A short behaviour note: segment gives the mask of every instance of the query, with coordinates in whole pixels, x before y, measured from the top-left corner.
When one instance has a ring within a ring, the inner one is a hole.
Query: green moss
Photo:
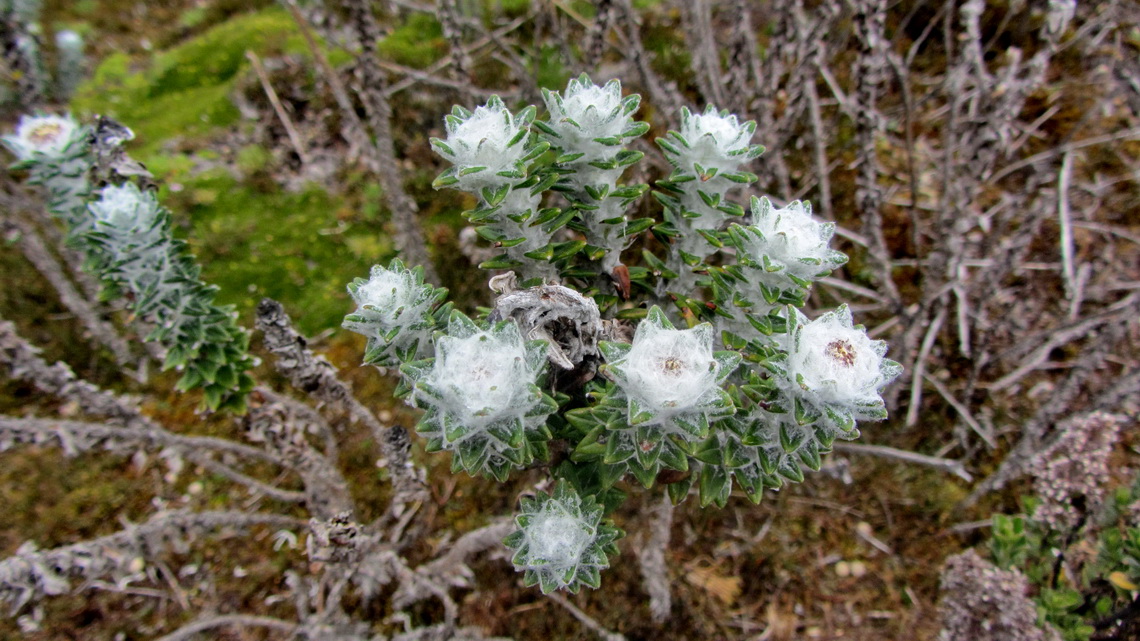
[[[259,145],[248,145],[238,150],[235,160],[237,167],[246,174],[252,174],[257,172],[266,170],[269,166],[272,160],[272,155],[268,150]]]
[[[489,14],[500,13],[509,17],[515,17],[524,14],[528,9],[530,5],[530,0],[497,0],[493,3],[492,0],[484,0],[484,6],[485,12]]]
[[[134,130],[138,140],[134,149],[137,156],[148,162],[151,154],[155,152],[163,141],[176,137],[191,139],[202,138],[219,129],[230,126],[239,121],[241,115],[230,99],[230,88],[227,84],[188,90],[141,103],[128,115],[121,117],[122,121]]]
[[[442,34],[441,26],[435,18],[425,13],[410,14],[406,21],[378,44],[378,51],[385,57],[397,63],[419,69],[423,69],[445,56],[448,52],[448,45]]]
[[[156,56],[151,72],[150,96],[159,96],[192,88],[221,84],[233,78],[247,63],[244,52],[253,51],[263,56],[275,55],[288,51],[301,51],[304,46],[295,24],[286,11],[274,8],[234,18],[209,30],[201,35]]]
[[[203,138],[238,121],[240,114],[229,99],[236,80],[248,64],[244,53],[249,50],[265,57],[285,52],[303,52],[305,47],[290,16],[281,9],[272,8],[234,18],[155,56],[147,66],[122,53],[112,54],[100,63],[91,78],[77,90],[72,107],[80,115],[107,114],[130,126],[139,137],[133,153],[146,163],[164,141],[176,138],[195,140]]]
[[[19,538],[10,535],[0,538],[4,556],[14,551],[24,537],[43,547],[53,547],[84,538],[108,533],[108,524],[114,524],[120,516],[139,521],[151,508],[150,503],[154,485],[153,479],[139,479],[137,472],[125,465],[126,457],[95,453],[68,459],[56,448],[21,448],[16,451],[0,455],[0,501],[6,506],[0,521],[0,531],[21,533]]]
[[[124,53],[114,53],[104,59],[96,68],[90,79],[82,85],[76,96],[76,104],[81,107],[84,101],[95,101],[102,95],[105,104],[114,105],[124,101],[124,97],[136,95],[146,90],[146,78],[132,67],[132,58]]]
[[[178,182],[187,178],[195,167],[193,157],[182,154],[155,154],[148,158],[147,167],[156,177],[162,183]]]
[[[348,212],[343,200],[316,188],[299,193],[260,192],[219,171],[185,181],[182,190],[163,197],[179,219],[192,221],[188,239],[203,269],[203,279],[219,287],[218,302],[236,305],[248,320],[258,301],[267,296],[285,303],[301,330],[311,334],[338,326],[353,306],[344,288],[353,278],[367,275],[370,266],[391,259],[391,247],[379,226],[338,221],[337,212]]]
[[[561,92],[567,84],[571,75],[564,62],[561,50],[555,45],[546,45],[541,48],[535,71],[535,78],[539,86]]]
[[[200,7],[193,7],[183,12],[179,17],[179,25],[187,29],[191,29],[202,25],[209,17],[206,8]]]

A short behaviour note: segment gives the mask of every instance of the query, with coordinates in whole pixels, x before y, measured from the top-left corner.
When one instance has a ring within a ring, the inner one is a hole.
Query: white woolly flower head
[[[768,198],[752,198],[753,225],[747,227],[733,226],[730,234],[738,248],[738,261],[751,269],[760,282],[773,287],[808,287],[812,280],[828,273],[847,261],[846,255],[830,248],[829,244],[835,230],[835,224],[818,220],[812,216],[810,203],[795,201],[780,209],[774,208]]]
[[[160,210],[157,199],[153,193],[141,189],[133,183],[127,182],[120,185],[108,184],[99,191],[100,198],[88,206],[96,224],[122,230],[128,230],[134,228],[147,228],[153,223]]]
[[[531,387],[536,383],[541,367],[529,353],[515,323],[506,323],[493,330],[471,330],[467,324],[453,318],[449,324],[448,335],[437,338],[435,363],[431,373],[425,382],[443,394],[442,405],[456,419],[467,425],[478,428],[518,413],[520,404],[531,395]]]
[[[787,307],[788,323],[786,372],[790,389],[822,410],[830,409],[856,418],[869,419],[886,418],[880,390],[903,371],[898,363],[885,358],[887,347],[885,341],[870,340],[862,326],[853,326],[850,310],[844,305],[810,322],[799,310],[791,306]]]
[[[77,139],[81,129],[76,121],[68,116],[42,115],[35,116],[23,115],[20,119],[14,135],[4,136],[3,140],[20,160],[30,160],[36,153],[49,157],[58,157]]]
[[[436,334],[434,359],[405,363],[400,369],[411,385],[409,402],[426,411],[416,429],[428,439],[428,451],[448,450],[454,452],[453,467],[473,473],[487,473],[504,481],[512,468],[528,464],[537,456],[545,456],[545,443],[551,436],[545,425],[546,416],[557,409],[557,404],[537,386],[546,363],[545,341],[524,341],[516,324],[507,320],[484,330],[460,312],[452,312],[446,334]]]
[[[372,267],[369,279],[350,289],[350,293],[357,304],[361,307],[375,312],[379,320],[390,327],[394,327],[402,321],[421,322],[423,313],[431,303],[430,290],[412,271],[394,263],[391,267],[385,268],[378,265]]]
[[[602,86],[594,85],[587,75],[583,74],[578,78],[571,80],[564,95],[543,89],[543,97],[549,113],[549,121],[535,123],[549,138],[552,145],[560,149],[564,155],[577,156],[574,160],[578,165],[607,159],[621,151],[623,139],[639,137],[648,130],[648,124],[633,121],[633,115],[640,103],[640,96],[635,94],[623,98],[620,81],[613,79]]]
[[[682,108],[682,120],[680,132],[670,132],[671,142],[659,143],[665,149],[668,159],[681,171],[695,174],[703,180],[709,180],[719,173],[735,172],[741,164],[756,157],[763,152],[763,147],[750,144],[756,129],[755,121],[740,123],[736,116],[724,111],[717,111],[711,104],[702,114],[693,114],[686,108]]]
[[[547,509],[533,519],[526,531],[532,557],[547,560],[552,567],[567,567],[576,564],[595,534],[594,529],[588,522],[570,513],[559,503],[553,503],[552,509]]]
[[[66,29],[57,32],[55,38],[57,48],[64,49],[82,49],[83,44],[83,40],[79,33],[73,30]]]
[[[518,529],[504,539],[504,544],[514,551],[512,561],[518,571],[525,572],[524,583],[529,586],[538,584],[545,594],[561,588],[576,593],[582,584],[598,589],[600,585],[600,570],[609,567],[608,555],[618,553],[614,542],[623,533],[608,522],[602,522],[603,509],[592,496],[581,497],[564,479],[556,484],[553,495],[540,494],[534,498],[524,497],[521,501],[522,513],[515,518]]]
[[[427,347],[430,331],[434,326],[432,308],[446,296],[446,290],[438,290],[423,282],[422,268],[408,269],[396,258],[387,268],[377,265],[373,267],[367,280],[358,278],[348,286],[348,291],[357,305],[357,311],[345,317],[344,327],[369,338],[365,362],[382,366],[391,366],[413,358],[422,347]]]
[[[606,370],[628,399],[629,425],[661,425],[669,431],[678,428],[683,437],[690,440],[707,436],[708,420],[732,412],[732,403],[719,385],[739,363],[740,356],[734,352],[713,352],[714,328],[706,323],[684,330],[675,329],[659,308],[654,307],[638,326],[632,344],[604,343],[602,349],[608,363]]]
[[[435,151],[455,166],[436,180],[436,186],[452,186],[467,191],[477,191],[485,186],[502,184],[512,178],[523,178],[525,174],[524,162],[530,150],[525,143],[530,131],[529,126],[536,110],[532,106],[517,115],[512,114],[498,96],[492,96],[485,105],[477,108],[472,112],[457,106],[445,120],[447,140],[431,139],[431,145]]]

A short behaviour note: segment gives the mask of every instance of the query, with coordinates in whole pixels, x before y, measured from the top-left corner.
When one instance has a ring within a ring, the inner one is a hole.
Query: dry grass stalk
[[[426,247],[423,231],[416,217],[419,208],[404,190],[392,136],[391,123],[391,108],[387,99],[387,79],[379,65],[376,44],[380,40],[381,33],[370,3],[359,0],[343,0],[342,4],[348,15],[347,25],[355,32],[359,52],[355,67],[357,82],[354,89],[367,114],[369,127],[381,167],[378,174],[394,227],[394,242],[410,265],[423,265],[426,279],[431,282],[439,282]]]

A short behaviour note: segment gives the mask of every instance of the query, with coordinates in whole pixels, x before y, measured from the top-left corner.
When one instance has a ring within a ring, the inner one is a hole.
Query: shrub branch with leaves
[[[902,369],[885,357],[886,343],[869,339],[845,306],[811,321],[799,310],[814,279],[845,263],[846,256],[827,247],[835,225],[814,219],[806,202],[775,209],[767,198],[752,201],[752,218],[727,196],[731,187],[756,180],[743,166],[763,151],[750,142],[756,125],[712,108],[698,115],[683,111],[681,131],[657,140],[676,169],[655,194],[665,206],[664,220],[626,220],[625,211],[647,188],[620,184],[621,175],[643,155],[623,147],[649,128],[633,119],[641,98],[623,95],[617,80],[598,87],[585,76],[572,80],[564,93],[544,91],[549,119],[537,119],[534,106],[513,114],[497,96],[472,111],[458,106],[446,119],[447,140],[432,140],[433,148],[452,164],[434,184],[475,193],[480,204],[466,215],[482,236],[507,252],[482,268],[518,268],[524,280],[498,275],[492,285],[500,294],[491,322],[448,311],[442,297],[397,261],[349,287],[360,308],[345,319],[345,327],[369,337],[367,362],[388,365],[399,359],[407,402],[425,411],[417,428],[430,450],[451,452],[452,468],[505,481],[511,472],[549,460],[552,440],[564,443],[569,457],[548,462],[558,484],[554,497],[525,502],[519,530],[506,539],[528,584],[539,583],[543,591],[598,584],[598,570],[609,564],[591,545],[606,549],[617,531],[599,517],[624,499],[617,483],[628,474],[648,489],[663,484],[677,503],[694,487],[702,505],[726,505],[734,482],[756,503],[766,489],[804,480],[801,466],[819,469],[834,440],[857,438],[856,422],[886,418],[881,391]],[[643,250],[646,266],[624,266],[621,253],[649,228],[669,245],[665,261]],[[570,304],[579,320],[601,312],[597,321],[571,323],[558,318],[578,290],[597,305]],[[552,370],[575,371],[573,378],[543,376],[549,358]]]
[[[19,159],[14,167],[28,170],[30,183],[42,185],[46,192],[48,210],[65,224],[69,244],[84,255],[85,267],[104,282],[103,298],[125,298],[131,311],[149,326],[144,340],[156,342],[164,351],[163,367],[182,371],[179,390],[202,389],[205,405],[211,409],[243,410],[253,382],[247,372],[253,363],[248,351],[248,332],[238,325],[235,310],[214,304],[216,288],[200,280],[200,268],[189,254],[185,243],[173,237],[169,212],[160,205],[153,193],[117,176],[123,183],[96,185],[95,170],[99,133],[81,126],[68,116],[24,116],[15,134],[2,139]],[[99,154],[122,154],[118,145],[134,137],[125,127]]]

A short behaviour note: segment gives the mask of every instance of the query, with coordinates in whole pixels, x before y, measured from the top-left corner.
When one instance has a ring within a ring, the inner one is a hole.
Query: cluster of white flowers
[[[623,98],[620,81],[613,79],[600,88],[584,76],[570,81],[564,97],[558,92],[544,89],[542,93],[549,115],[549,121],[537,121],[536,125],[551,138],[551,145],[564,150],[561,163],[577,170],[589,171],[589,163],[610,161],[621,148],[621,139],[645,133],[632,116],[639,106],[640,98],[636,94]]]
[[[150,192],[140,190],[134,183],[125,183],[121,185],[108,185],[99,190],[99,199],[89,204],[89,209],[97,223],[119,229],[129,230],[138,228],[146,230],[154,221],[159,207],[156,197]]]
[[[729,173],[738,171],[743,162],[755,157],[756,153],[750,141],[757,127],[754,121],[740,123],[737,117],[724,111],[718,112],[711,104],[703,114],[693,114],[682,108],[682,121],[680,131],[673,134],[672,138],[686,149],[682,152],[671,156],[670,159],[679,170],[696,175],[703,181],[711,180],[719,173]]]
[[[89,204],[93,225],[103,249],[105,265],[115,269],[116,277],[130,284],[131,289],[143,290],[157,288],[171,280],[170,240],[158,224],[162,211],[154,193],[140,190],[133,182],[121,185],[108,185],[99,190],[99,199]]]
[[[881,420],[887,416],[880,390],[901,373],[901,365],[884,357],[888,348],[885,342],[870,339],[862,326],[854,326],[849,308],[844,305],[810,322],[798,309],[788,306],[788,330],[782,345],[787,354],[785,376],[780,379],[793,395],[806,401],[845,431],[854,428],[853,420]]]
[[[562,174],[557,187],[572,203],[580,219],[588,243],[603,250],[600,260],[602,272],[609,273],[620,263],[620,253],[628,243],[625,213],[631,203],[646,191],[646,185],[620,186],[618,181],[625,169],[642,158],[644,153],[626,149],[626,144],[649,130],[648,123],[635,121],[633,116],[641,101],[637,94],[623,97],[620,82],[614,79],[599,88],[584,74],[569,83],[564,95],[543,89],[543,97],[550,115],[548,121],[536,121],[535,125],[559,154],[555,161]]]
[[[90,217],[86,208],[92,192],[88,177],[92,164],[89,148],[89,129],[81,126],[69,116],[42,115],[22,116],[15,132],[0,139],[19,159],[19,165],[29,171],[29,183],[45,186],[48,210],[66,223],[69,240],[82,244],[82,237],[90,228]]]
[[[429,385],[440,393],[447,412],[455,421],[453,428],[456,434],[471,428],[477,430],[506,417],[521,418],[528,397],[534,397],[533,389],[539,370],[533,358],[529,362],[521,336],[513,324],[508,324],[497,336],[483,330],[464,337],[452,335],[440,337],[436,343],[436,360],[431,375],[416,387],[421,394]],[[459,440],[448,438],[449,444],[455,444]]]
[[[434,150],[454,165],[455,188],[478,194],[484,187],[500,185],[505,177],[522,177],[524,170],[522,164],[527,152],[526,140],[529,133],[529,118],[513,115],[498,97],[492,97],[486,105],[478,107],[472,112],[457,106],[445,120],[446,140],[432,139],[431,144]]]
[[[1119,437],[1121,425],[1126,424],[1124,417],[1102,412],[1094,412],[1068,421],[1060,427],[1061,433],[1057,441],[1033,458],[1031,467],[1034,478],[1034,491],[1040,501],[1033,513],[1033,519],[1046,525],[1053,530],[1064,532],[1080,526],[1103,505],[1110,485],[1111,475],[1110,457]]]
[[[795,200],[783,208],[775,209],[767,198],[753,198],[751,205],[753,220],[750,226],[733,225],[728,233],[738,248],[737,258],[750,278],[776,292],[786,289],[806,288],[815,279],[846,263],[846,255],[830,248],[829,244],[835,230],[834,223],[819,221],[812,217],[810,204]]]
[[[469,192],[480,198],[479,206],[466,214],[480,236],[505,249],[505,253],[487,264],[488,268],[518,267],[526,279],[556,277],[557,273],[551,264],[537,257],[549,243],[554,229],[541,224],[539,207],[543,189],[537,189],[528,178],[528,165],[549,148],[548,143],[533,143],[530,128],[537,109],[531,106],[514,115],[497,96],[492,96],[485,105],[472,112],[457,106],[446,119],[447,140],[431,139],[432,148],[452,165],[433,182],[436,188],[447,187]]]
[[[703,114],[695,115],[682,108],[681,131],[669,131],[666,138],[656,139],[668,160],[676,169],[668,180],[658,184],[666,190],[657,195],[666,207],[666,219],[676,231],[666,264],[669,271],[678,275],[674,282],[658,287],[658,294],[663,295],[666,291],[685,296],[690,294],[697,281],[693,269],[716,250],[704,234],[717,232],[729,218],[743,216],[745,210],[728,199],[729,191],[742,184],[755,182],[756,176],[740,168],[761,154],[765,148],[750,143],[756,127],[752,120],[741,124],[736,117],[710,105]]]
[[[86,64],[84,50],[84,42],[82,36],[74,30],[64,29],[56,32],[55,42],[58,59],[56,77],[56,96],[62,100],[70,98],[84,77]]]
[[[184,371],[179,389],[204,388],[206,404],[215,409],[228,402],[235,408],[244,406],[244,396],[252,387],[252,380],[245,372],[253,364],[247,353],[248,333],[236,324],[236,314],[231,308],[218,306],[214,301],[216,288],[201,281],[199,267],[187,252],[185,243],[173,237],[169,212],[160,205],[154,193],[127,182],[120,185],[107,185],[100,190],[98,199],[89,204],[91,227],[86,233],[89,260],[110,291],[130,293],[129,306],[136,316],[152,324],[154,328],[145,340],[160,342],[167,350],[165,366]]]
[[[886,417],[881,390],[901,369],[885,357],[886,344],[869,339],[845,306],[811,321],[799,311],[813,282],[845,263],[847,256],[829,247],[836,225],[813,218],[809,203],[796,201],[778,209],[766,198],[753,198],[751,221],[729,191],[757,180],[744,166],[764,151],[752,142],[757,126],[711,106],[702,113],[681,112],[681,127],[657,141],[674,169],[654,194],[665,207],[664,220],[626,218],[626,211],[649,187],[619,184],[624,171],[644,155],[625,146],[650,128],[635,119],[641,98],[623,95],[618,80],[598,86],[583,74],[561,92],[542,90],[549,118],[536,120],[533,106],[514,114],[496,97],[473,111],[457,108],[446,120],[447,139],[431,141],[434,149],[452,164],[434,184],[468,191],[480,198],[476,208],[464,213],[480,236],[505,252],[482,266],[489,269],[520,268],[522,284],[512,275],[491,317],[514,319],[486,328],[457,313],[434,343],[434,358],[415,360],[409,351],[384,352],[401,365],[408,401],[426,411],[415,429],[427,438],[428,451],[451,451],[453,468],[505,480],[511,471],[546,457],[550,438],[569,441],[570,456],[553,469],[559,483],[553,497],[524,500],[517,531],[506,540],[528,585],[540,584],[544,592],[598,585],[598,570],[609,564],[600,546],[613,545],[595,501],[614,500],[615,483],[629,475],[648,488],[670,471],[669,496],[680,502],[696,487],[702,505],[727,503],[735,485],[758,502],[766,489],[804,480],[803,468],[818,469],[836,439],[857,437],[856,421]],[[389,344],[438,325],[441,300],[408,275],[388,269],[350,289],[359,307],[345,325],[370,337],[369,360]],[[553,295],[556,278],[587,291],[600,322],[572,326],[558,314],[568,297]],[[648,229],[669,249],[663,259],[644,249],[643,264],[622,265],[621,254],[635,237]],[[634,318],[649,307],[631,337],[613,315]],[[560,366],[548,382],[542,377],[546,354]],[[547,350],[540,341],[523,342],[517,319],[529,336],[559,344]],[[675,301],[677,314],[654,305]]]
[[[199,280],[200,269],[186,250],[186,245],[172,235],[169,212],[162,208],[155,195],[131,182],[106,185],[96,191],[91,184],[94,153],[91,146],[97,141],[103,152],[117,151],[117,145],[134,137],[129,129],[105,119],[100,126],[114,125],[116,137],[93,135],[69,116],[23,116],[14,135],[2,138],[29,172],[29,183],[44,185],[49,211],[66,223],[68,244],[83,256],[86,268],[98,274],[108,294],[126,294],[133,316],[149,324],[145,340],[160,343],[166,352],[164,367],[183,370],[178,389],[203,388],[205,404],[211,408],[243,409],[245,396],[252,388],[252,380],[246,372],[253,364],[247,352],[248,333],[237,325],[233,309],[214,305],[215,288]]]

